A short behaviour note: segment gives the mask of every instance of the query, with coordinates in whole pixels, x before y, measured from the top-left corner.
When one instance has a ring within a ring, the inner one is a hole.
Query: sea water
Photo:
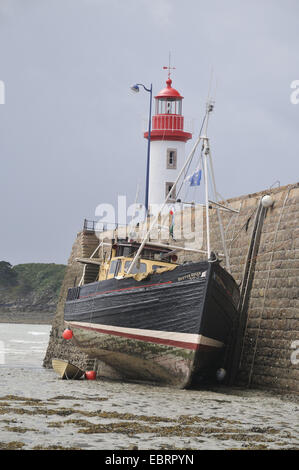
[[[51,328],[51,325],[26,324],[4,323],[0,323],[0,367],[42,367],[42,363],[44,358],[49,340],[49,336]]]

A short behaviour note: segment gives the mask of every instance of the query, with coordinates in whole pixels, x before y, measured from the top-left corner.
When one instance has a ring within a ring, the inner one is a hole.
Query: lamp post
[[[150,88],[145,87],[143,84],[136,84],[132,86],[131,85],[131,90],[138,94],[139,90],[139,86],[143,86],[144,90],[150,93],[149,119],[148,124],[148,135],[147,156],[146,177],[145,199],[145,216],[147,217],[148,212],[149,180],[150,157],[150,152],[151,130],[151,125],[152,103],[152,85],[151,83]]]

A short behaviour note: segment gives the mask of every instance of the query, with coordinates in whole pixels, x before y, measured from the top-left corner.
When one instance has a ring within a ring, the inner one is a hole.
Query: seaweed
[[[25,444],[21,442],[17,441],[13,441],[9,442],[0,442],[0,450],[18,450],[22,448]]]

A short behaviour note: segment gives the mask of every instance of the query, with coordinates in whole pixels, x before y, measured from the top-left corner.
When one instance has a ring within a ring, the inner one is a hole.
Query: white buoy
[[[268,208],[272,206],[273,206],[274,201],[272,197],[270,195],[266,195],[262,197],[262,205],[264,208]]]
[[[223,381],[226,375],[226,370],[223,368],[219,368],[216,373],[216,377],[219,382]]]

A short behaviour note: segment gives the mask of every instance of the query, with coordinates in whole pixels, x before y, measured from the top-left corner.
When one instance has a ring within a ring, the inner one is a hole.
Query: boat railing
[[[125,224],[113,223],[109,223],[98,221],[86,219],[84,219],[83,227],[83,231],[86,232],[103,232],[111,230],[115,230],[121,227],[127,227],[129,226]]]

